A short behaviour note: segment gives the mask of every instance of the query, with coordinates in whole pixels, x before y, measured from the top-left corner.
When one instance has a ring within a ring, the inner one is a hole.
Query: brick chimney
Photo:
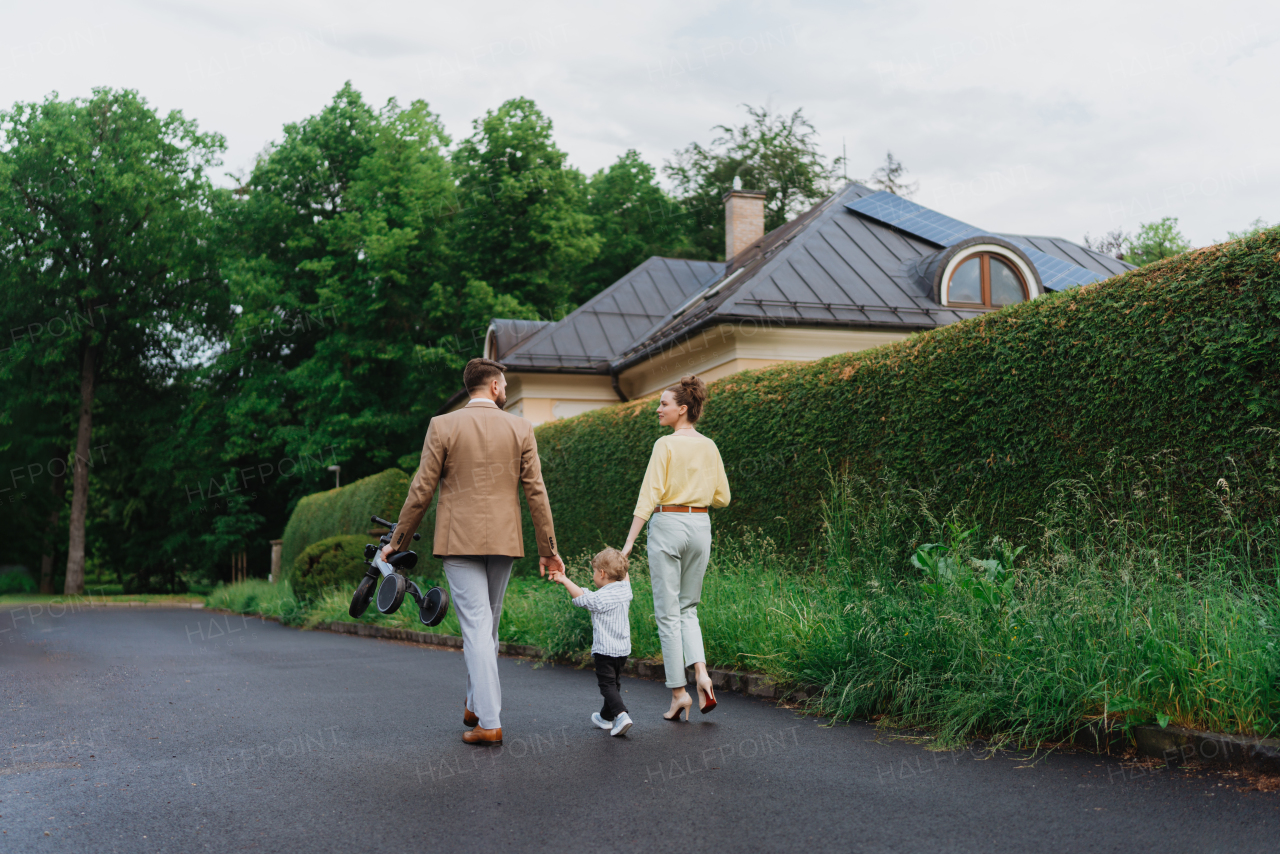
[[[735,187],[724,195],[726,236],[725,253],[726,262],[732,261],[734,257],[764,235],[764,208],[766,193],[757,191],[740,189],[740,180],[735,179]]]

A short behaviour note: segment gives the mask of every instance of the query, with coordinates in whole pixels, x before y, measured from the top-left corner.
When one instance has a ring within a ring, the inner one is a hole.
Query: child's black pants
[[[604,720],[611,721],[627,710],[620,693],[620,679],[627,660],[627,656],[610,656],[599,654],[593,654],[599,688],[604,701],[600,714]]]

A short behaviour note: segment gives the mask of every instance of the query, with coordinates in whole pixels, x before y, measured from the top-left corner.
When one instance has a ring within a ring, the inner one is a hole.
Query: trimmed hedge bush
[[[821,528],[821,500],[833,468],[868,478],[885,477],[933,491],[941,507],[961,507],[988,532],[1018,537],[1063,480],[1089,480],[1123,468],[1128,492],[1114,496],[1120,512],[1144,495],[1153,512],[1197,528],[1276,525],[1280,496],[1269,488],[1280,462],[1280,229],[1193,252],[1086,287],[1054,294],[872,350],[737,374],[716,382],[700,429],[718,442],[734,493],[731,506],[716,513],[716,528],[762,529],[780,543],[807,549]],[[560,543],[567,554],[623,542],[652,444],[660,434],[651,397],[540,426],[536,433]]]
[[[363,555],[364,546],[371,539],[366,535],[343,535],[326,538],[310,545],[295,559],[290,577],[290,584],[297,599],[304,602],[318,600],[328,589],[346,585],[354,586],[367,570]]]
[[[311,544],[326,538],[347,534],[360,534],[366,543],[370,541],[368,532],[374,528],[370,521],[371,514],[395,522],[407,494],[410,477],[398,469],[389,469],[339,488],[309,495],[300,500],[288,522],[282,540],[282,570],[288,578],[299,555]],[[425,522],[419,529],[430,531]]]
[[[13,567],[0,572],[0,595],[18,593],[33,593],[37,591],[38,585],[36,581],[25,567]]]

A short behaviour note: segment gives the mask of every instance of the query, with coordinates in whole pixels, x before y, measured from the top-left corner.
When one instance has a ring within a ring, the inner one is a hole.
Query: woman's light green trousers
[[[711,545],[710,517],[707,513],[655,512],[649,520],[647,547],[657,626],[665,668],[667,688],[678,688],[687,685],[686,666],[706,660],[697,612]]]

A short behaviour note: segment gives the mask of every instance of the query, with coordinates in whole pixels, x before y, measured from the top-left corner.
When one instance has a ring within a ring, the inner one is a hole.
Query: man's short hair
[[[613,548],[607,548],[596,554],[592,561],[592,569],[599,569],[610,582],[620,581],[627,575],[629,559],[618,550]]]
[[[493,360],[482,358],[476,358],[469,361],[464,370],[463,379],[465,388],[469,394],[477,389],[486,386],[489,382],[503,374],[506,370],[505,365]]]

